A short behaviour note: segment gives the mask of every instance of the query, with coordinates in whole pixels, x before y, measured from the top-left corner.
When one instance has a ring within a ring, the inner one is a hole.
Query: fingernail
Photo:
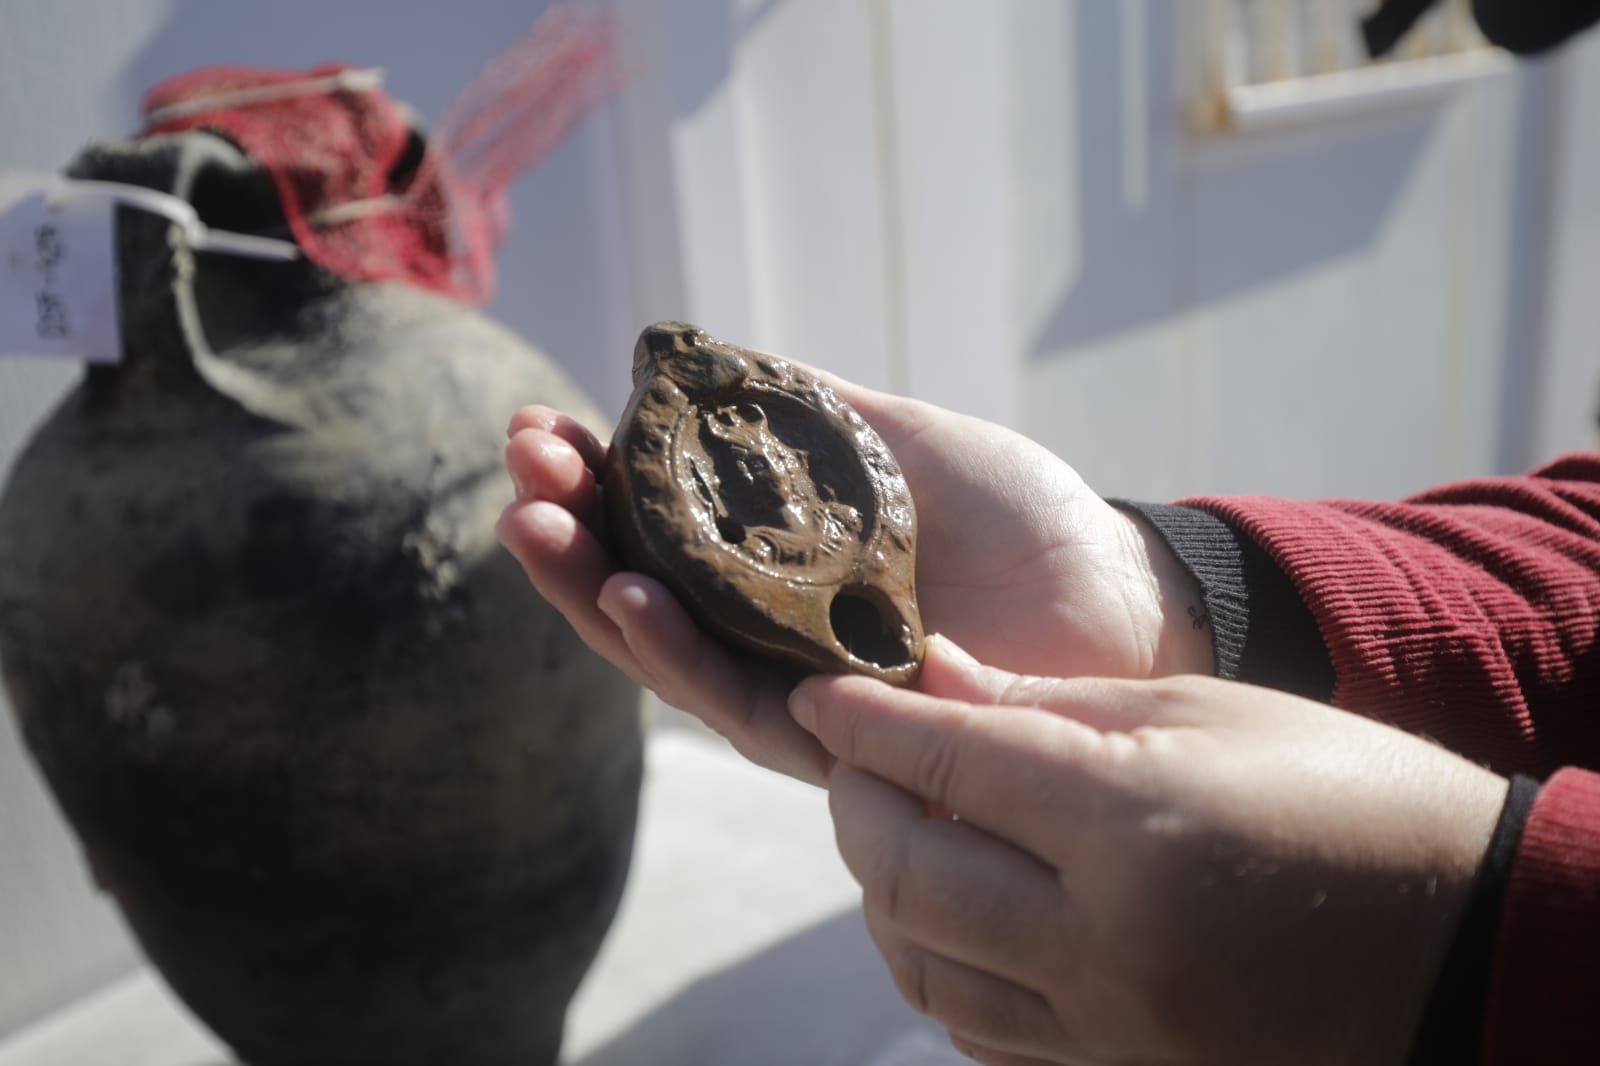
[[[622,627],[621,613],[616,606],[614,596],[605,595],[602,588],[602,594],[597,598],[596,605],[603,615],[620,628]]]
[[[933,646],[941,657],[965,665],[980,665],[979,661],[950,639],[939,633],[929,635],[927,639],[928,643]]]
[[[515,495],[518,500],[526,500],[531,498],[532,494],[529,488],[513,470],[510,474],[510,478],[513,485]]]
[[[815,733],[817,713],[816,704],[810,685],[803,682],[790,692],[787,704],[791,717],[808,732]]]

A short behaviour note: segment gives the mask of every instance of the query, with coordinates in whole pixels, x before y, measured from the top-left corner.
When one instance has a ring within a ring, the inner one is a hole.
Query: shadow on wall
[[[1151,20],[1167,30],[1147,33],[1143,48],[1148,173],[1144,201],[1129,203],[1124,120],[1126,84],[1124,50],[1110,46],[1124,31],[1116,5],[1077,4],[1071,92],[1077,115],[1078,234],[1062,235],[1079,242],[1081,270],[1030,342],[1028,355],[1037,361],[1131,328],[1160,321],[1200,304],[1218,301],[1356,252],[1375,240],[1437,124],[1437,110],[1425,107],[1350,126],[1323,123],[1303,133],[1199,143],[1188,134],[1177,82],[1178,19]]]
[[[868,1066],[910,1035],[924,1033],[932,1039],[928,1044],[949,1050],[941,1028],[914,1013],[899,996],[868,935],[861,912],[853,910],[816,925],[743,962],[693,984],[624,1033],[572,1066],[736,1066],[758,1062],[768,1066]]]
[[[785,0],[759,0],[753,3],[740,3],[735,0],[672,0],[664,4],[663,54],[672,65],[672,111],[677,118],[694,116],[731,74],[734,55],[740,42],[772,13]]]

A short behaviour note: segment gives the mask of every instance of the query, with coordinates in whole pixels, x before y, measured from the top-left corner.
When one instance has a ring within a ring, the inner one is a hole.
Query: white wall
[[[1175,0],[1067,4],[1044,0],[978,5],[952,0],[701,0],[687,4],[644,0],[628,5],[644,35],[666,26],[666,44],[641,65],[642,96],[667,117],[658,206],[675,216],[681,311],[715,330],[1021,427],[1073,461],[1105,493],[1161,498],[1214,491],[1393,497],[1458,476],[1520,470],[1556,449],[1586,443],[1597,393],[1583,336],[1593,336],[1593,301],[1583,296],[1596,243],[1591,196],[1600,161],[1580,133],[1594,124],[1596,45],[1469,83],[1433,101],[1245,137],[1196,137],[1185,125],[1187,48],[1200,39]]]
[[[1568,449],[1597,446],[1596,420],[1600,394],[1600,134],[1600,34],[1590,34],[1583,44],[1561,59],[1555,72],[1559,91],[1543,118],[1552,126],[1553,165],[1540,192],[1548,205],[1547,257],[1539,274],[1542,334],[1537,350],[1529,353],[1539,370],[1529,430],[1533,454],[1546,457]]]
[[[1492,466],[1500,326],[1516,78],[1471,85],[1436,104],[1260,135],[1202,139],[1188,133],[1172,76],[1182,43],[1170,5],[1148,4],[1142,46],[1107,46],[1136,29],[1109,7],[1082,8],[1075,57],[1080,229],[1038,235],[1031,253],[1046,260],[1057,245],[1075,245],[1079,271],[1032,339],[1027,424],[1108,491],[1163,497],[1199,491],[1253,491],[1300,495],[1393,495]],[[1128,109],[1129,63],[1145,64],[1142,109]],[[1140,156],[1146,173],[1135,180],[1129,173]]]
[[[1508,409],[1534,375],[1541,294],[1524,277],[1541,264],[1542,191],[1559,162],[1568,198],[1554,208],[1560,255],[1593,255],[1597,242],[1566,221],[1587,211],[1600,159],[1556,156],[1537,122],[1554,100],[1548,71],[1534,67],[1472,84],[1430,104],[1250,137],[1196,137],[1185,126],[1181,50],[1191,42],[1173,2],[1062,5],[1041,1],[1006,3],[995,16],[966,4],[904,4],[909,65],[897,72],[924,91],[910,96],[932,134],[902,170],[968,193],[908,230],[907,247],[944,248],[948,298],[909,291],[907,316],[933,338],[913,362],[912,385],[931,388],[958,359],[1000,365],[1020,425],[1076,464],[1103,492],[1159,498],[1214,491],[1395,496],[1448,478],[1520,468],[1592,418],[1596,390],[1571,387],[1593,357],[1564,362],[1545,383],[1545,408],[1558,396],[1567,411]],[[1575,83],[1562,98],[1568,128],[1581,130],[1598,97]],[[1506,440],[1522,418],[1547,428],[1537,447]],[[961,332],[971,317],[1000,322],[975,346]],[[982,241],[964,236],[975,211],[994,227]],[[1002,298],[989,292],[996,257],[1008,273]],[[1569,285],[1585,276],[1576,262],[1553,266]],[[1005,132],[997,164],[992,143],[995,129]],[[957,339],[939,349],[937,331]]]
[[[795,354],[878,387],[890,384],[889,326],[884,317],[885,228],[874,95],[874,46],[869,5],[849,0],[677,0],[638,0],[622,5],[633,50],[634,89],[621,103],[624,125],[653,129],[652,137],[623,141],[624,166],[647,185],[634,191],[642,263],[679,281],[665,288],[670,303],[652,293],[642,296],[642,318],[681,317],[741,343]]]
[[[1182,126],[1183,34],[1177,0],[1066,4],[1055,0],[619,0],[633,81],[625,95],[520,185],[494,313],[547,348],[614,414],[621,406],[633,333],[652,318],[686,317],[728,337],[1021,427],[1071,459],[1102,492],[1161,499],[1199,490],[1392,496],[1458,475],[1507,470],[1591,440],[1597,396],[1600,146],[1600,36],[1556,61],[1469,86],[1432,105],[1246,139],[1196,140]],[[296,66],[334,58],[389,67],[389,88],[434,118],[481,63],[532,21],[540,5],[522,2],[213,4],[197,0],[86,5],[10,0],[0,10],[0,165],[57,166],[87,137],[130,130],[138,92],[165,74],[214,61]],[[7,722],[0,744],[0,1033],[129,966],[133,952],[106,907],[94,901],[75,851]],[[72,374],[58,367],[0,360],[0,470]]]
[[[0,1033],[94,988],[133,966],[134,951],[111,908],[94,894],[78,850],[23,749],[13,719],[0,692],[0,882]],[[64,161],[89,132],[125,130],[133,123],[133,102],[115,91],[112,80],[138,53],[163,19],[164,4],[124,4],[107,11],[90,11],[87,6],[26,3],[0,7],[0,167],[52,168]],[[0,477],[8,470],[27,433],[76,375],[75,368],[0,358]],[[64,61],[64,42],[72,41],[77,59],[70,67]]]

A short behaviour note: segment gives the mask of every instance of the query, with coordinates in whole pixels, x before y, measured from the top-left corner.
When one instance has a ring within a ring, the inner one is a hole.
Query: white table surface
[[[903,1005],[867,936],[859,910],[859,893],[837,856],[822,792],[746,764],[717,740],[689,732],[657,729],[650,738],[639,831],[630,879],[616,922],[570,1013],[564,1060],[574,1066],[947,1066],[968,1061],[954,1052],[939,1029]],[[193,1019],[154,973],[145,969],[0,1042],[0,1066],[222,1066],[233,1061],[224,1046]]]

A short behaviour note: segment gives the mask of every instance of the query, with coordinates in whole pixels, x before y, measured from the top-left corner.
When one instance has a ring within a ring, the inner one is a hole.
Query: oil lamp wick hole
[[[868,588],[849,588],[840,590],[833,599],[830,608],[830,622],[835,636],[843,647],[856,658],[887,669],[913,661],[905,637],[905,628],[896,613]]]

